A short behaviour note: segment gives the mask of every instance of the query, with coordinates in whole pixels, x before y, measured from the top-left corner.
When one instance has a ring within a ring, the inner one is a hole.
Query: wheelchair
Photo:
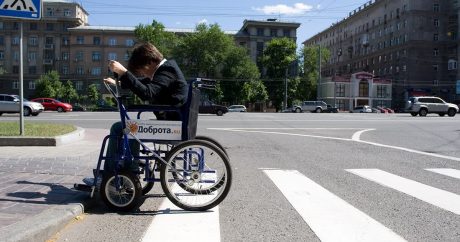
[[[194,211],[202,211],[210,209],[221,203],[229,193],[232,181],[232,170],[228,156],[222,145],[210,137],[196,135],[198,116],[198,109],[200,94],[200,89],[213,87],[212,80],[198,78],[188,82],[188,94],[186,102],[181,107],[158,105],[133,105],[125,108],[117,86],[113,89],[109,84],[103,83],[115,99],[119,109],[122,132],[121,136],[107,135],[103,140],[96,168],[93,172],[95,178],[92,185],[74,184],[75,189],[90,192],[90,196],[94,197],[98,184],[98,178],[103,177],[98,190],[103,202],[111,209],[115,211],[131,211],[140,207],[145,199],[141,198],[153,188],[154,182],[160,182],[162,189],[166,196],[174,205],[185,210]],[[178,112],[181,121],[173,121],[141,119],[142,114],[154,112]],[[107,149],[108,139],[117,140],[117,151],[115,155],[104,154]],[[129,145],[133,142],[140,146],[139,154],[133,153]],[[108,170],[102,170],[101,167],[104,162],[110,162],[116,166]],[[137,119],[130,119],[128,112],[137,112]]]

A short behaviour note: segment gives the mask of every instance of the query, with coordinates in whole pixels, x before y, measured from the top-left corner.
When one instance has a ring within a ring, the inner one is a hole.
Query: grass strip
[[[50,123],[34,122],[24,121],[24,136],[31,137],[52,137],[61,135],[69,133],[76,130],[76,126],[69,124],[62,124]],[[20,136],[20,131],[19,122],[0,122],[0,136]]]

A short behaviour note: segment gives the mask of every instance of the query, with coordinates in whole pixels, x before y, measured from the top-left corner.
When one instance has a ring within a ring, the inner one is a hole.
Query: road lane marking
[[[343,138],[324,136],[313,135],[299,134],[292,133],[274,132],[270,131],[250,130],[243,130],[239,128],[238,129],[226,128],[206,128],[212,130],[217,130],[237,132],[257,133],[272,134],[282,135],[295,136],[307,137],[325,139],[345,141],[351,141],[370,145],[387,148],[394,149],[422,155],[457,161],[460,161],[459,157],[448,156],[444,155],[425,152],[412,149],[403,147],[387,145],[373,142],[365,141],[359,139],[353,139]],[[376,129],[364,129],[363,131],[370,131]]]
[[[351,205],[322,187],[302,174],[295,170],[264,170],[264,172],[274,183],[291,204],[315,233],[322,242],[347,241],[405,241],[404,239],[366,214]]]
[[[160,211],[164,211],[155,215],[151,223],[143,237],[142,242],[164,241],[173,242],[218,242],[221,240],[220,235],[219,210],[219,205],[213,208],[204,212],[195,212],[182,210],[170,202],[166,197],[158,209]]]
[[[453,169],[447,168],[441,168],[437,169],[433,168],[434,169],[425,169],[425,170],[433,172],[444,175],[459,179],[460,179],[460,170]]]
[[[405,178],[377,169],[345,169],[349,172],[379,184],[396,190],[446,210],[456,214],[460,216],[460,195],[459,195],[433,187]]]
[[[352,136],[352,140],[356,141],[360,141],[360,137],[362,133],[369,131],[373,131],[376,129],[364,129],[366,130],[362,130],[355,132]]]

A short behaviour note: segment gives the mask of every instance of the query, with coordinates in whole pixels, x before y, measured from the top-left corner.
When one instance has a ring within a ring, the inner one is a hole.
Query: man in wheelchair
[[[142,43],[135,46],[128,62],[128,69],[114,59],[109,61],[109,68],[119,80],[121,88],[130,90],[144,101],[149,101],[150,104],[175,106],[179,107],[185,103],[187,99],[188,85],[181,70],[174,60],[166,60],[154,45],[147,43]],[[176,112],[169,112],[154,112],[158,120],[180,120],[180,115]],[[117,151],[117,139],[110,137],[108,143],[106,156],[110,156],[114,157]],[[115,122],[110,129],[110,135],[122,136],[122,127],[121,122]],[[139,144],[134,140],[130,142],[131,152],[135,155],[139,155]],[[114,169],[117,164],[111,160],[104,161],[104,170],[109,171]],[[89,185],[94,184],[94,178],[86,178],[82,181]],[[116,84],[116,80],[110,77],[103,80],[111,84]],[[96,184],[100,184],[100,176]],[[136,170],[136,167],[131,168]]]

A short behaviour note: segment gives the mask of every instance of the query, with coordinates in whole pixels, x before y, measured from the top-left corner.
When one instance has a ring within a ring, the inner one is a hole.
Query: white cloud
[[[177,23],[176,21],[176,25],[181,25],[182,23],[178,21]]]
[[[298,15],[303,14],[309,11],[313,8],[313,6],[304,4],[305,3],[296,3],[292,6],[288,6],[284,4],[273,5],[265,6],[261,8],[253,8],[254,10],[262,12],[265,14],[277,14],[294,15]]]

